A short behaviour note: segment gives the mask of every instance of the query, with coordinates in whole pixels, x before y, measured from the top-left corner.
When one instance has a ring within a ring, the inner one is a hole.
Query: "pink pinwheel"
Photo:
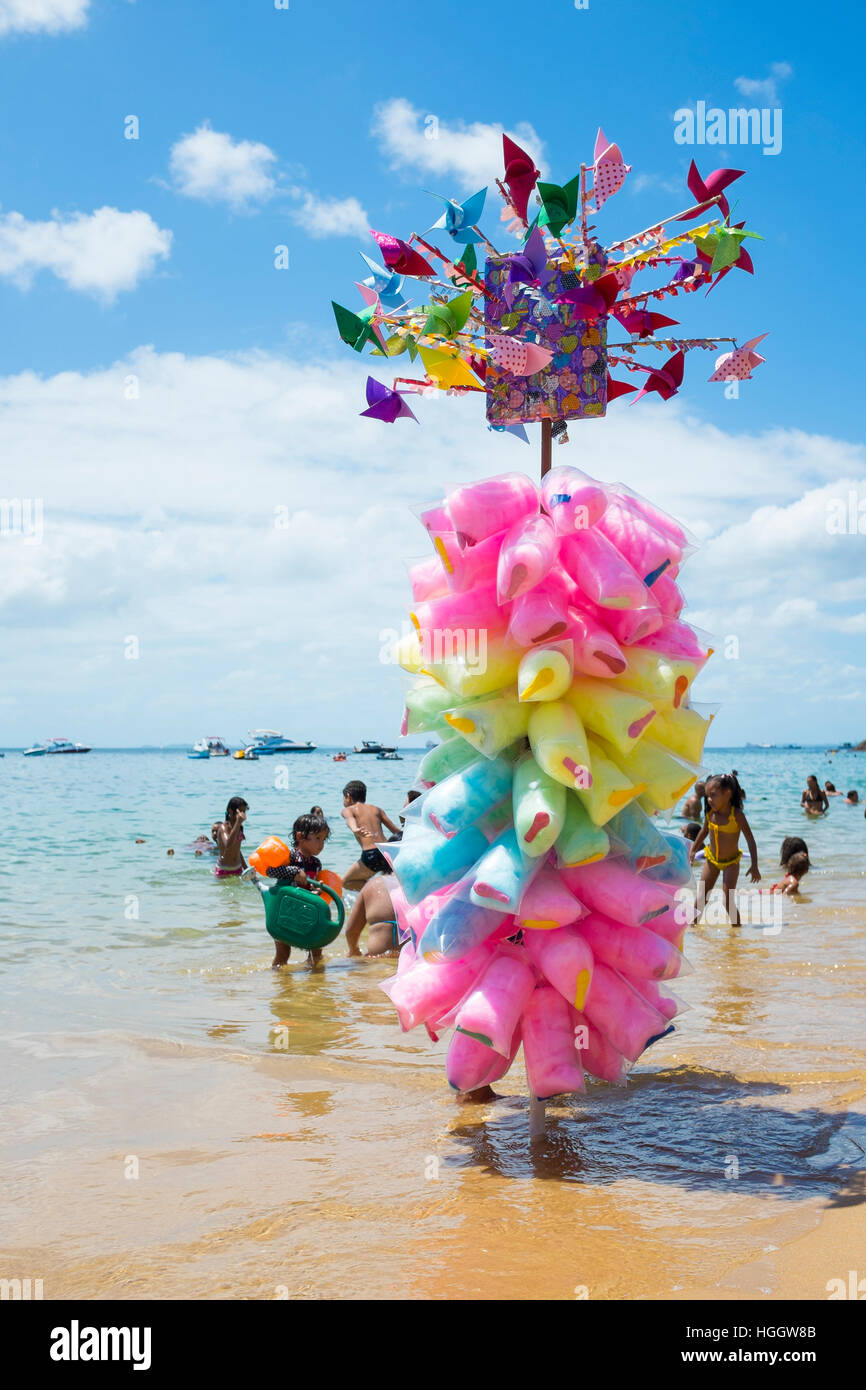
[[[730,214],[730,206],[721,191],[742,175],[745,171],[729,169],[719,169],[712,172],[705,180],[701,178],[694,160],[692,160],[687,178],[688,186],[697,203],[703,205],[721,193],[718,205],[726,219]],[[706,209],[702,206],[679,216],[676,220],[692,220],[700,215]]]
[[[613,379],[608,372],[607,377],[607,397],[608,403],[624,395],[628,394],[637,390],[637,387],[630,384]]]
[[[508,259],[508,276],[503,291],[503,298],[510,310],[520,285],[536,286],[543,291],[553,277],[555,272],[548,264],[547,251],[542,234],[536,226],[525,243],[522,252],[512,254]]]
[[[406,242],[398,238],[371,229],[371,234],[379,246],[385,266],[399,274],[415,278],[424,278],[431,277],[436,273],[428,262]]]
[[[655,369],[645,367],[640,364],[634,364],[648,373],[648,381],[635,397],[634,404],[643,396],[654,391],[665,401],[676,395],[683,380],[684,368],[684,354],[682,350],[671,356],[661,368]]]
[[[503,151],[505,167],[505,181],[514,210],[525,223],[527,218],[528,200],[536,184],[540,172],[535,166],[534,159],[503,133]]]
[[[767,360],[753,349],[769,334],[764,333],[729,352],[723,354],[716,360],[716,369],[708,380],[712,382],[726,382],[732,379],[745,380],[750,379],[754,369]]]
[[[605,316],[609,313],[615,301],[620,288],[616,273],[611,272],[592,282],[584,284],[572,289],[567,289],[556,295],[556,302],[567,303],[575,307],[583,319],[590,320]]]
[[[366,395],[368,408],[360,415],[390,423],[403,416],[418,421],[400,393],[387,387],[369,375],[366,384]]]
[[[532,342],[506,335],[492,334],[490,338],[491,345],[491,355],[497,366],[516,376],[528,376],[533,375],[547,367],[553,356],[553,351]]]
[[[614,316],[628,333],[642,338],[652,336],[658,328],[676,325],[679,321],[645,309],[614,310]]]
[[[600,210],[606,200],[618,191],[632,167],[625,164],[618,146],[609,142],[599,126],[595,144],[593,171],[593,185],[592,194],[595,199],[596,209]]]
[[[723,278],[734,268],[740,269],[750,274],[754,274],[754,264],[748,251],[741,245],[737,260],[720,270],[708,288],[707,294],[718,285]],[[706,276],[710,276],[710,269],[713,257],[696,245],[696,253],[700,264]],[[734,225],[731,230],[736,231],[742,230],[745,225],[745,221]]]

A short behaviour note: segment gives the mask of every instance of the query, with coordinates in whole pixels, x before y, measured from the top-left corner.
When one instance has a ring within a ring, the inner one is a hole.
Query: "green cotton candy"
[[[604,829],[594,824],[580,799],[572,792],[568,790],[564,824],[555,844],[559,868],[570,868],[602,859],[608,854],[609,838]]]
[[[447,725],[450,736],[447,740],[427,752],[421,762],[418,773],[418,780],[436,784],[454,772],[461,770],[478,757],[478,751],[460,735],[456,734]]]

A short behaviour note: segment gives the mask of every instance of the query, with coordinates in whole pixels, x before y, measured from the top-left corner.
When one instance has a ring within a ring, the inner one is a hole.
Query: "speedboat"
[[[86,753],[91,752],[90,748],[79,743],[75,743],[63,738],[51,738],[40,744],[35,744],[28,749],[24,750],[24,756],[37,756],[61,754]]]
[[[199,759],[229,756],[230,750],[221,738],[214,736],[206,736],[195,743],[192,750],[187,756],[192,759]]]
[[[393,750],[385,750],[377,754],[377,760],[403,760],[402,756]]]
[[[252,730],[249,735],[251,746],[259,756],[265,755],[295,753],[309,753],[315,750],[316,745],[309,741],[303,743],[285,738],[280,732],[266,729]]]
[[[248,746],[237,750],[233,754],[233,758],[237,760],[244,760],[249,761],[254,760],[258,760],[259,755],[253,746]]]
[[[353,750],[355,754],[365,754],[376,755],[384,753],[396,753],[395,747],[386,746],[377,741],[363,740],[360,746],[355,746]]]

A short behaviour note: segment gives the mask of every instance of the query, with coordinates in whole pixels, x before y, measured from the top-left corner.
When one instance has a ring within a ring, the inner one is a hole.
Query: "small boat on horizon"
[[[81,753],[89,753],[92,749],[79,743],[74,743],[64,738],[51,738],[40,744],[35,744],[28,749],[23,750],[23,756],[36,756]]]
[[[309,753],[316,750],[316,745],[309,741],[303,743],[284,737],[279,731],[264,729],[250,731],[250,745],[258,756],[291,753]]]
[[[194,744],[192,751],[186,755],[191,759],[202,759],[214,757],[226,757],[230,755],[230,750],[223,740],[216,736],[205,736]]]
[[[384,745],[377,741],[363,740],[360,746],[355,746],[353,750],[354,754],[359,754],[378,755],[384,753],[395,753],[397,748]]]

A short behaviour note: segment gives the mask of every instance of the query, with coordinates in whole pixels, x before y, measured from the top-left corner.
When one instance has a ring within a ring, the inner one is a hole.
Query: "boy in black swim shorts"
[[[348,827],[354,835],[361,849],[360,857],[343,876],[344,887],[351,890],[358,889],[377,872],[390,872],[390,866],[376,845],[386,839],[383,826],[397,836],[401,832],[382,809],[366,802],[367,789],[362,781],[351,781],[343,788],[343,809],[341,813]]]

